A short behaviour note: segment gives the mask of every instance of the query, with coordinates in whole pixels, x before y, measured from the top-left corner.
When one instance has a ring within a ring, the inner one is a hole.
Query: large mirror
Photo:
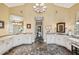
[[[9,32],[13,34],[16,34],[24,32],[23,31],[23,17],[14,15],[10,15],[9,22]]]
[[[74,32],[75,30],[74,34],[77,36],[79,36],[79,10],[76,14],[75,21],[75,27]]]

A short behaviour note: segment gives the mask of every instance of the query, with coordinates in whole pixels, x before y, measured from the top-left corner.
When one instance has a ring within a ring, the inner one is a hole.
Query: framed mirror
[[[76,14],[75,19],[74,30],[74,35],[79,36],[79,10]]]
[[[65,33],[65,22],[61,22],[57,23],[57,32],[60,33]]]
[[[0,28],[4,28],[4,21],[0,21]]]

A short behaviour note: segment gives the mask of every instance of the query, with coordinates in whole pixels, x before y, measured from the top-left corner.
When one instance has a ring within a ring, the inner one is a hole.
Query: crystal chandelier
[[[34,11],[38,13],[42,13],[46,11],[47,8],[44,3],[38,3],[33,6]]]

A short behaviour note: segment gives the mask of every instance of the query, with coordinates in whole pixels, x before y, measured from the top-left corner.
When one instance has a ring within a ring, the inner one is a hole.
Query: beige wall
[[[30,32],[34,33],[35,29],[35,21],[34,17],[36,16],[40,16],[40,15],[44,17],[43,25],[45,25],[43,27],[45,32],[45,28],[47,25],[51,25],[52,27],[52,31],[51,29],[52,32],[56,30],[56,23],[61,22],[65,22],[66,24],[67,31],[68,30],[72,30],[73,32],[73,24],[72,26],[73,22],[70,16],[71,16],[69,9],[61,7],[56,6],[52,4],[46,4],[47,8],[47,11],[44,13],[39,14],[34,12],[33,9],[33,5],[35,4],[24,4],[26,5],[14,7],[10,8],[10,12],[11,14],[20,15],[24,17],[24,22],[25,28],[26,28],[26,24],[30,23],[31,25],[32,23],[32,28],[30,29],[26,29],[26,31],[26,32]],[[20,13],[21,9],[23,12],[24,13]],[[57,10],[57,14],[56,12]]]
[[[0,31],[0,36],[8,34],[8,30],[7,26],[8,22],[9,10],[9,8],[3,4],[0,4],[0,20],[4,21],[4,25],[5,23],[4,28],[1,28]]]
[[[76,19],[76,15],[78,11],[79,13],[79,3],[78,3],[76,4],[70,8],[69,7],[69,11],[70,19],[72,20],[71,23],[72,27],[73,26],[72,28],[76,27],[74,26]],[[74,30],[74,29],[73,28],[73,30]]]
[[[52,4],[46,4],[47,8],[46,12],[39,14],[34,12],[33,9],[33,5],[35,5],[31,3],[31,4],[28,3],[27,5],[27,3],[21,6],[18,6],[9,8],[3,4],[0,4],[0,19],[4,21],[5,23],[5,28],[1,29],[0,30],[0,35],[2,35],[9,34],[7,29],[8,29],[7,27],[8,23],[9,13],[11,14],[23,16],[24,20],[23,18],[24,22],[24,27],[26,32],[34,33],[35,31],[35,21],[34,17],[36,16],[40,16],[40,15],[44,17],[43,23],[43,27],[44,33],[46,33],[46,29],[44,28],[48,25],[51,25],[52,26],[52,30],[50,31],[55,32],[56,28],[56,23],[61,22],[65,22],[66,24],[66,31],[71,30],[72,30],[73,33],[74,31],[75,17],[75,13],[79,10],[78,6],[79,8],[79,4],[77,4],[70,8],[65,8],[56,6]],[[27,29],[26,26],[26,24],[31,24],[31,26],[32,24],[31,29]]]

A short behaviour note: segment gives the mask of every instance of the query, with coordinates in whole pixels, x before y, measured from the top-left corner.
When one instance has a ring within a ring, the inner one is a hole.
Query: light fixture
[[[38,13],[42,13],[46,11],[47,8],[44,3],[36,3],[33,7],[34,11]]]

